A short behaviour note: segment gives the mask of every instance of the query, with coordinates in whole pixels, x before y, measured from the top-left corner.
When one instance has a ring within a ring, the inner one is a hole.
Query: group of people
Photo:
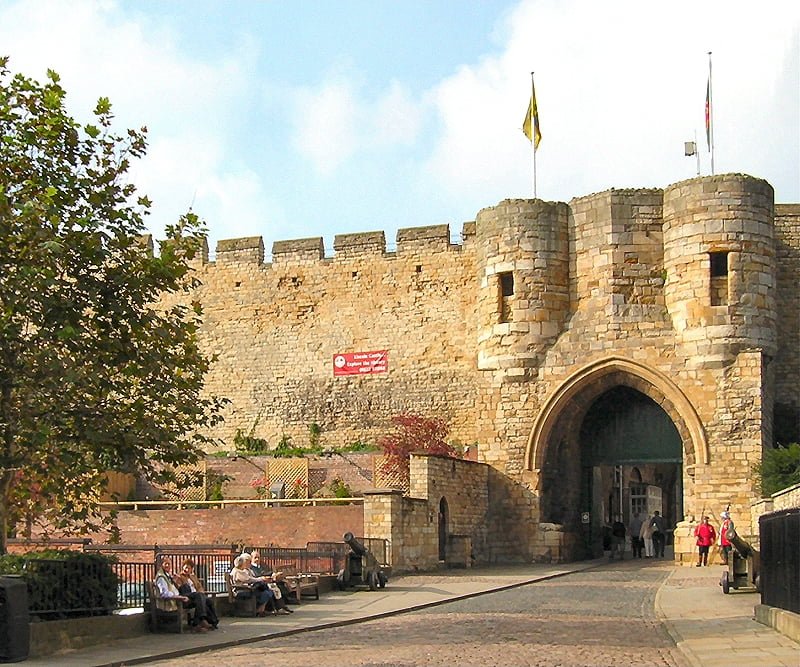
[[[179,601],[194,611],[189,620],[192,631],[200,633],[217,629],[219,621],[216,610],[213,597],[207,593],[195,573],[195,562],[190,559],[184,560],[180,573],[174,573],[170,559],[162,557],[158,564],[154,583],[158,592],[156,602],[158,608],[167,611],[177,611]],[[236,597],[256,597],[256,615],[261,616],[294,613],[287,604],[290,593],[287,585],[280,572],[274,572],[269,568],[261,568],[259,552],[249,553],[245,552],[236,557],[230,574]]]
[[[630,523],[630,535],[632,552],[634,558],[649,558],[663,558],[667,539],[665,521],[657,509],[651,516],[642,518],[639,513],[635,513]]]
[[[698,548],[698,560],[696,567],[708,566],[708,554],[711,547],[717,542],[724,560],[727,564],[732,545],[729,538],[729,530],[733,530],[734,527],[728,511],[723,511],[721,515],[722,522],[718,536],[708,516],[703,516],[701,522],[695,529],[694,534]]]
[[[289,592],[288,588],[280,573],[268,568],[262,568],[260,564],[260,556],[257,552],[249,553],[245,552],[236,557],[233,568],[230,573],[232,583],[236,590],[236,597],[248,597],[255,596],[256,602],[256,616],[262,616],[294,613],[287,603]]]
[[[180,573],[173,573],[171,562],[168,558],[161,558],[154,582],[158,592],[158,597],[155,602],[158,607],[166,611],[177,611],[179,601],[194,609],[194,613],[190,619],[192,632],[206,632],[217,629],[219,621],[216,611],[213,596],[208,595],[195,573],[195,564],[193,560],[187,558],[183,563]]]

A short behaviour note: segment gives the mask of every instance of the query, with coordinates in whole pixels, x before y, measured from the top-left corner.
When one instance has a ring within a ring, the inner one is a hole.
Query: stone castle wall
[[[474,295],[477,283],[472,237],[466,235],[463,245],[450,245],[447,226],[399,231],[396,252],[386,252],[383,233],[354,234],[335,237],[335,258],[324,258],[321,238],[274,244],[272,264],[264,264],[261,238],[219,243],[214,264],[199,264],[196,275],[203,284],[194,295],[204,306],[203,342],[207,351],[218,356],[207,384],[208,391],[233,399],[224,424],[213,434],[222,441],[221,449],[233,449],[236,430],[266,438],[273,448],[284,435],[295,445],[308,445],[310,424],[318,424],[322,446],[338,446],[357,441],[374,441],[386,432],[387,417],[407,410],[443,416],[451,421],[453,436],[466,444],[475,440],[473,407],[476,393]],[[389,349],[389,372],[385,374],[332,378],[332,360],[335,353]]]
[[[777,326],[777,338],[779,342],[774,359],[775,377],[774,389],[777,421],[775,434],[777,441],[787,444],[793,434],[800,430],[800,392],[797,387],[800,376],[800,277],[800,205],[784,205],[775,206],[776,264],[776,296],[778,317]]]
[[[267,439],[273,447],[283,435],[305,445],[311,424],[320,425],[323,447],[376,439],[385,432],[391,416],[405,410],[448,418],[454,440],[477,446],[477,460],[489,464],[487,557],[568,559],[579,546],[580,424],[594,400],[612,387],[627,386],[654,400],[672,418],[683,445],[682,508],[687,515],[731,503],[733,512],[745,516],[755,495],[750,469],[773,436],[772,412],[797,420],[800,393],[796,380],[800,366],[800,206],[773,204],[772,188],[762,180],[737,174],[696,178],[661,189],[612,190],[560,203],[511,199],[479,212],[474,223],[464,224],[461,245],[451,244],[447,226],[399,230],[396,252],[387,252],[382,232],[336,236],[333,257],[324,257],[322,239],[277,242],[266,265],[261,238],[219,242],[215,262],[198,261],[196,274],[202,284],[195,296],[204,306],[203,345],[218,358],[208,378],[208,390],[233,399],[224,424],[214,434],[228,450],[238,429]],[[389,350],[389,373],[357,377],[332,377],[332,357],[338,352]],[[406,511],[425,528],[425,507]],[[402,499],[381,498],[394,512]]]
[[[408,497],[396,491],[367,493],[364,500],[364,530],[369,537],[386,539],[389,543],[391,564],[396,571],[407,571],[431,569],[438,567],[441,511],[445,509],[446,537],[451,555],[457,542],[461,547],[461,566],[469,566],[473,562],[484,563],[494,561],[488,538],[493,515],[490,508],[488,476],[490,468],[484,464],[437,456],[411,455],[411,487]]]

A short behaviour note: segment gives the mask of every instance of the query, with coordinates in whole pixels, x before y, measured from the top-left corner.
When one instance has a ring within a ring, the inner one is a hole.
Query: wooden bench
[[[319,575],[310,573],[298,573],[295,567],[288,567],[283,570],[283,579],[286,583],[290,593],[297,603],[299,604],[303,595],[312,596],[319,601]]]
[[[185,606],[181,600],[174,600],[178,608],[174,611],[159,609],[156,602],[160,597],[158,589],[153,581],[146,581],[147,601],[149,607],[150,629],[153,632],[166,631],[179,633],[183,633],[185,626],[188,626],[193,609]]]
[[[231,612],[234,616],[255,616],[257,604],[255,592],[248,586],[235,586],[229,572],[225,572],[225,580],[229,604]],[[241,594],[247,592],[246,596]]]

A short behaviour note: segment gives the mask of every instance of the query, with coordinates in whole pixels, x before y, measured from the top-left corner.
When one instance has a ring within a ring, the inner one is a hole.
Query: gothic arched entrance
[[[668,526],[674,526],[683,516],[682,473],[682,451],[680,435],[669,417],[659,405],[636,389],[621,385],[608,390],[596,398],[587,411],[579,430],[580,463],[582,476],[580,506],[582,518],[589,514],[589,521],[582,521],[581,528],[588,555],[599,556],[608,546],[609,528],[619,516],[628,527],[636,513],[643,519],[657,510],[665,517]]]
[[[561,525],[576,537],[573,558],[590,557],[602,554],[604,532],[618,513],[627,525],[634,512],[663,511],[671,525],[683,518],[685,497],[694,493],[693,480],[695,463],[709,460],[703,428],[694,409],[679,388],[665,375],[631,360],[612,358],[592,363],[570,376],[549,398],[538,416],[529,440],[528,465],[538,476],[540,521]]]

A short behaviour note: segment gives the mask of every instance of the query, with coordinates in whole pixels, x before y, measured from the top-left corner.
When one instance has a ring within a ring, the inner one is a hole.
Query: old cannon
[[[367,585],[371,591],[385,587],[388,581],[388,568],[380,564],[373,554],[348,531],[343,537],[344,541],[350,548],[350,552],[346,555],[344,567],[340,570],[337,576],[337,585],[340,590],[344,590],[350,586]]]
[[[735,529],[731,526],[727,531],[726,536],[733,546],[728,559],[728,569],[723,574],[720,583],[724,594],[728,594],[731,588],[737,590],[752,592],[757,592],[759,588],[760,553],[736,533]]]

